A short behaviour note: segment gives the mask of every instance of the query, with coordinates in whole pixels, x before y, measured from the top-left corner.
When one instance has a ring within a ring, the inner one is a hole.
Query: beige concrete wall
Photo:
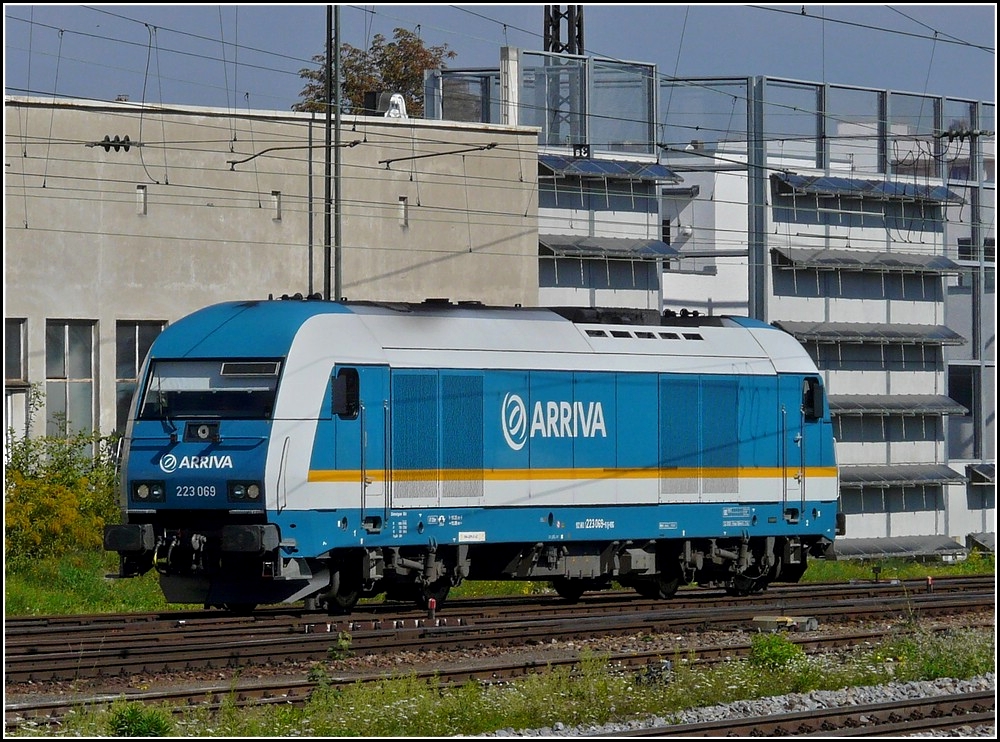
[[[325,292],[325,117],[287,112],[241,112],[212,109],[168,109],[79,101],[50,101],[8,97],[5,101],[5,317],[25,319],[28,382],[45,381],[45,324],[48,319],[95,321],[98,425],[102,433],[114,429],[115,323],[119,320],[174,320],[204,305],[226,300]],[[433,296],[498,304],[538,304],[537,232],[537,130],[532,128],[370,117],[343,117],[340,138],[340,241],[335,240],[336,219],[331,215],[329,266],[341,255],[341,296],[354,300],[419,301]],[[128,135],[131,146],[106,151],[101,141]]]

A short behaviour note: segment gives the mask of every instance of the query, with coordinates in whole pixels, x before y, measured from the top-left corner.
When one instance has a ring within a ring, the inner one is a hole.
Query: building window
[[[148,212],[147,189],[147,185],[136,185],[136,214],[145,216]]]
[[[123,433],[125,428],[133,395],[136,388],[140,369],[152,343],[164,328],[165,323],[161,321],[118,321],[116,331],[116,432]]]
[[[980,251],[977,246],[973,245],[971,238],[958,238],[958,259],[964,261],[973,261],[978,262],[980,258]],[[983,242],[983,250],[982,252],[985,262],[995,263],[995,238],[986,238]]]
[[[8,385],[12,382],[27,383],[26,369],[25,332],[26,320],[6,317],[5,322],[5,380]]]
[[[5,390],[4,431],[13,431],[17,438],[22,438],[27,435],[29,407],[29,387],[27,379],[26,358],[26,320],[15,318],[5,318]]]
[[[405,228],[409,226],[409,208],[408,197],[404,195],[398,196],[399,208],[399,226]]]
[[[272,221],[281,221],[282,217],[282,195],[280,190],[272,190],[271,193],[273,212]]]
[[[49,320],[46,324],[46,388],[45,393],[46,435],[60,437],[94,430],[94,398],[95,384],[94,335],[95,323],[90,321],[60,320]]]
[[[980,458],[982,454],[982,442],[980,434],[980,423],[982,412],[979,401],[982,397],[980,369],[976,366],[951,363],[948,368],[948,396],[969,410],[964,416],[952,415],[948,419],[949,445],[948,454],[950,458],[971,459]]]

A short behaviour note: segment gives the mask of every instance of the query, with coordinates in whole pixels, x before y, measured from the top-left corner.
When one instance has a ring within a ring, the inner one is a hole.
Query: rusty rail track
[[[929,592],[904,584],[828,586],[757,596],[751,601],[714,596],[678,601],[646,601],[629,596],[602,595],[572,607],[561,601],[457,601],[435,616],[391,607],[336,621],[315,612],[274,613],[243,620],[216,612],[148,616],[100,617],[95,620],[25,621],[13,628],[5,646],[6,682],[30,681],[41,686],[50,681],[90,679],[125,675],[154,676],[179,670],[233,669],[290,663],[301,677],[303,664],[331,658],[331,648],[349,633],[346,648],[352,655],[531,644],[541,636],[566,640],[628,634],[649,635],[687,634],[712,629],[752,628],[752,621],[763,612],[787,612],[788,604],[824,625],[847,625],[868,618],[922,620],[937,616],[996,609],[993,578],[955,581]],[[190,691],[73,694],[69,699],[7,703],[7,729],[58,718],[69,709],[103,704],[123,697],[144,702],[209,703],[223,698],[243,704],[306,702],[316,684],[303,679],[279,679],[215,687],[204,683]],[[437,667],[420,674],[441,683],[498,682],[562,664],[575,664],[576,658],[552,658],[543,660],[500,662],[480,661],[467,668]],[[880,632],[841,630],[834,634],[794,633],[788,636],[811,653],[877,642]],[[679,644],[671,653],[688,661],[712,662],[749,653],[749,642],[698,648],[694,654]],[[661,665],[671,650],[661,647],[653,651],[618,654],[609,659],[624,668],[641,669]],[[384,672],[355,673],[325,678],[323,683],[335,685],[388,677]]]
[[[5,682],[40,682],[254,666],[322,660],[346,641],[355,652],[382,653],[403,651],[463,649],[482,645],[507,646],[522,644],[543,637],[565,640],[602,635],[613,636],[639,632],[660,633],[748,627],[761,612],[781,612],[782,607],[774,604],[679,609],[667,602],[649,603],[626,612],[616,611],[581,612],[577,606],[565,607],[561,616],[534,618],[451,614],[393,619],[354,619],[342,622],[250,623],[230,625],[177,623],[169,627],[155,627],[152,631],[87,636],[34,637],[29,641],[8,639],[5,645]],[[893,617],[926,618],[995,607],[994,591],[961,594],[886,595],[872,599],[798,601],[794,613],[812,616],[817,621]]]

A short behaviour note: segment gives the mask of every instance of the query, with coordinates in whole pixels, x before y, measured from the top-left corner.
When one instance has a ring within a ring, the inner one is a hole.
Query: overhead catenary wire
[[[446,182],[449,179],[460,176],[444,173],[427,173],[428,183],[436,181]],[[94,190],[92,184],[82,186],[79,198],[95,200],[100,197],[94,195]],[[232,191],[232,193],[237,194],[241,193],[252,198],[255,203],[258,196],[258,190],[255,189],[251,191],[241,190]],[[733,241],[725,239],[724,232],[715,228],[716,242],[722,245]],[[490,213],[488,209],[477,210],[477,218],[488,221],[496,221],[490,219]],[[213,194],[213,200],[217,202],[224,201],[223,192],[219,192],[218,188],[209,189]],[[289,209],[294,208],[296,198],[293,192],[289,192],[287,199],[286,204]],[[369,203],[363,206],[370,211],[376,211],[384,205]],[[192,182],[195,182],[203,171],[199,168],[192,170]],[[495,181],[491,187],[514,187],[505,184],[502,180],[497,181],[493,179]],[[366,168],[362,165],[355,164],[351,167],[361,168],[360,172],[361,176],[349,176],[352,177],[360,177],[365,178],[364,171]],[[179,185],[174,190],[187,188],[190,189],[195,186],[189,185],[183,185],[182,181],[178,180]],[[423,214],[431,213],[435,210],[440,210],[438,206],[438,209],[424,209]],[[51,182],[48,186],[50,190],[48,195],[52,195],[52,189],[54,185]],[[280,174],[282,171],[273,171],[269,170],[267,174]],[[366,167],[368,170],[377,167],[373,164]],[[414,214],[414,219],[419,220],[422,216]],[[30,187],[23,186],[26,192],[30,192]],[[580,196],[583,197],[585,191],[580,191]],[[733,204],[743,202],[729,202]],[[738,237],[735,243],[739,244]],[[484,178],[483,182],[490,180]],[[496,216],[508,216],[499,214]],[[578,183],[582,187],[583,183]],[[650,198],[655,198],[655,196],[650,196]],[[733,234],[739,234],[737,231]],[[854,244],[861,244],[857,242]]]

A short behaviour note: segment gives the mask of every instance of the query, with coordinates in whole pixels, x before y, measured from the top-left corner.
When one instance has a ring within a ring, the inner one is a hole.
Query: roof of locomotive
[[[573,368],[582,355],[594,359],[606,356],[609,368],[622,366],[611,358],[631,358],[625,368],[648,369],[653,359],[665,357],[699,359],[697,367],[710,368],[722,359],[742,364],[765,365],[771,370],[815,373],[815,367],[800,344],[786,332],[756,320],[732,317],[660,317],[656,311],[619,309],[500,307],[435,300],[419,303],[332,302],[315,299],[284,298],[258,301],[227,302],[206,307],[167,327],[153,346],[157,357],[286,356],[294,344],[305,345],[316,355],[344,354],[345,349],[357,348],[367,362],[382,361],[405,367],[499,365],[528,368],[539,361],[538,353],[547,354],[550,367]],[[587,364],[587,368],[598,369],[605,364]]]

